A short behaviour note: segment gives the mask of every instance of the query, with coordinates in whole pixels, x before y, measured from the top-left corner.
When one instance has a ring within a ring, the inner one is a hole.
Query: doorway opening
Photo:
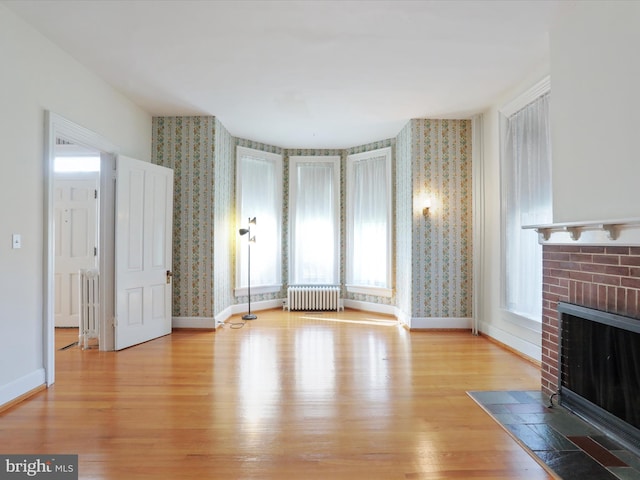
[[[95,316],[91,315],[94,302],[89,306],[87,293],[92,292],[87,288],[99,275],[97,257],[99,248],[98,241],[98,230],[99,226],[98,209],[100,165],[100,152],[93,148],[80,145],[59,136],[55,138],[55,153],[53,175],[54,249],[54,303],[55,345],[57,350],[80,346],[85,348],[98,346],[99,338],[93,320]],[[74,337],[74,341],[67,343]]]
[[[48,387],[55,382],[56,325],[79,327],[78,304],[79,285],[78,274],[79,269],[91,268],[106,278],[113,278],[114,241],[113,236],[114,209],[113,176],[117,147],[99,135],[52,112],[45,112],[45,231],[46,235],[44,289],[44,365]],[[113,318],[113,287],[109,287],[109,281],[103,281],[98,292],[101,318]],[[113,349],[113,332],[102,321],[96,339],[101,350]]]

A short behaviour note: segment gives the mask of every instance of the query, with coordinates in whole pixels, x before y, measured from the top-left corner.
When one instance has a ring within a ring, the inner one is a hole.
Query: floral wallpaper
[[[216,122],[214,117],[177,116],[179,117],[154,117],[152,121],[152,162],[174,169],[173,266],[173,317],[213,317],[214,267],[214,232],[215,176],[214,167]]]
[[[215,124],[215,129],[214,188],[214,252],[213,273],[214,277],[213,288],[214,301],[213,312],[215,316],[235,303],[232,280],[235,270],[235,240],[236,236],[235,211],[235,140],[217,118]]]
[[[470,120],[441,120],[421,119],[412,121],[412,148],[414,156],[412,166],[413,198],[422,198],[426,195],[431,197],[432,207],[428,216],[414,215],[412,239],[412,317],[471,317],[472,293],[472,170],[471,139],[472,129]]]
[[[401,131],[396,138],[395,173],[395,191],[396,195],[395,216],[396,242],[395,256],[396,272],[396,306],[403,316],[411,317],[412,283],[412,200],[413,196],[412,177],[412,162],[413,158],[412,145],[412,128],[415,122],[409,122]]]

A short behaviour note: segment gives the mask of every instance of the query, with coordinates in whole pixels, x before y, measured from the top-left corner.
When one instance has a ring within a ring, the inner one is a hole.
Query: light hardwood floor
[[[216,332],[179,330],[170,335],[117,353],[73,348],[57,352],[56,385],[0,414],[1,454],[79,454],[80,479],[448,479],[534,480],[552,478],[465,393],[469,390],[539,389],[539,368],[485,339],[466,332],[406,332],[387,317],[349,311],[318,314],[287,313],[276,310],[261,313],[240,330],[225,326]],[[61,347],[77,340],[76,332],[59,332],[57,343]]]

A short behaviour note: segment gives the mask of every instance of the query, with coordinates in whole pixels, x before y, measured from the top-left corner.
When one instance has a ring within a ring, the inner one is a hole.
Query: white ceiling
[[[511,1],[338,1],[90,0],[11,0],[2,2],[31,25],[152,115],[215,115],[233,135],[283,147],[322,148],[345,148],[395,136],[410,118],[462,118],[483,110],[506,90],[549,62],[548,33],[553,18],[558,14],[560,1],[527,0]]]

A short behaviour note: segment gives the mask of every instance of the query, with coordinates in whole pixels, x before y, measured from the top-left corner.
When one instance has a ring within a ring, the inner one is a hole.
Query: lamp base
[[[247,314],[242,317],[243,320],[253,320],[257,319],[257,316],[254,314]]]

